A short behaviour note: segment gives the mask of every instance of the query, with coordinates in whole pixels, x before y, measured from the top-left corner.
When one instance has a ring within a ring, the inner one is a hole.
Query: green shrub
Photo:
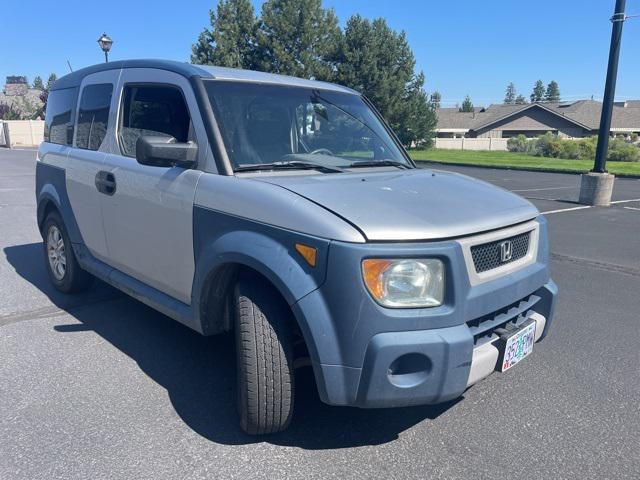
[[[579,159],[591,160],[595,160],[595,156],[597,141],[597,136],[593,136],[575,141],[577,144]]]
[[[538,155],[538,144],[537,139],[529,139],[522,134],[521,134],[516,137],[512,137],[508,139],[507,144],[507,149],[512,152],[525,153],[531,155]]]
[[[636,162],[640,161],[640,148],[621,139],[615,138],[610,140],[608,155],[608,160],[612,161],[627,162]]]
[[[538,156],[550,157],[555,158],[561,158],[562,151],[562,140],[556,135],[550,132],[548,132],[543,135],[537,138],[537,144]]]
[[[561,145],[560,158],[573,159],[580,159],[580,152],[578,142],[573,140],[561,140],[560,147]]]
[[[577,140],[563,139],[550,131],[534,139],[528,139],[523,135],[510,138],[507,142],[508,151],[538,156],[557,158],[572,159],[594,160],[597,146],[597,135]],[[611,138],[609,145],[609,152],[608,159],[612,161],[633,162],[640,162],[640,147],[627,142],[620,138]]]
[[[523,134],[517,135],[519,136],[509,138],[507,142],[507,147],[508,151],[514,152],[523,153],[527,151],[529,140]]]

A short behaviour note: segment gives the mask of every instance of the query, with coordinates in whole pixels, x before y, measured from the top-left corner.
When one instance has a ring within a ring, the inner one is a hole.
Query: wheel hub
[[[60,230],[56,225],[51,225],[48,231],[47,238],[47,252],[50,268],[52,273],[57,280],[61,280],[64,278],[66,271],[66,257],[64,240]]]

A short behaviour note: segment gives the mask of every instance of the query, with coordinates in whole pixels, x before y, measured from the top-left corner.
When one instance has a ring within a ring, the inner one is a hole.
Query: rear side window
[[[78,92],[78,88],[69,88],[67,89],[53,90],[49,93],[46,107],[44,137],[45,141],[52,143],[63,145],[71,145],[73,140],[73,129],[77,98]]]
[[[137,139],[141,136],[157,136],[174,137],[177,142],[186,142],[190,139],[191,123],[188,109],[181,91],[175,87],[160,85],[141,85],[137,86],[125,86],[119,132],[119,141],[123,155],[134,157]]]
[[[81,149],[98,150],[106,135],[109,112],[113,88],[113,84],[97,84],[86,86],[82,92],[76,130],[76,147]]]

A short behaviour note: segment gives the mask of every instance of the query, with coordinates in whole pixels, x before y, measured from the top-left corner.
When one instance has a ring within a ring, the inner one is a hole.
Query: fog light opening
[[[400,356],[392,362],[388,369],[387,375],[390,382],[395,386],[401,388],[409,388],[417,386],[427,380],[432,368],[432,363],[428,356],[418,353],[411,353]]]

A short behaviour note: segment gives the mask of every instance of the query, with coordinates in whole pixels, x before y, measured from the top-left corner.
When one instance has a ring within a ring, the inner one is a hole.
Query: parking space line
[[[637,211],[640,211],[640,208],[633,207],[629,207],[625,206],[626,207],[622,207],[625,209]]]
[[[578,206],[580,207],[575,207],[563,209],[554,210],[542,212],[540,213],[544,214],[548,214],[565,212],[585,209],[592,208],[592,206]]]
[[[510,190],[513,192],[522,192],[543,191],[550,190],[571,189],[577,189],[577,187],[573,186],[569,186],[565,187],[558,187],[538,188],[526,189],[522,189]]]
[[[609,202],[612,204],[617,204],[635,202],[640,202],[640,198],[636,198],[638,199],[621,200]]]

